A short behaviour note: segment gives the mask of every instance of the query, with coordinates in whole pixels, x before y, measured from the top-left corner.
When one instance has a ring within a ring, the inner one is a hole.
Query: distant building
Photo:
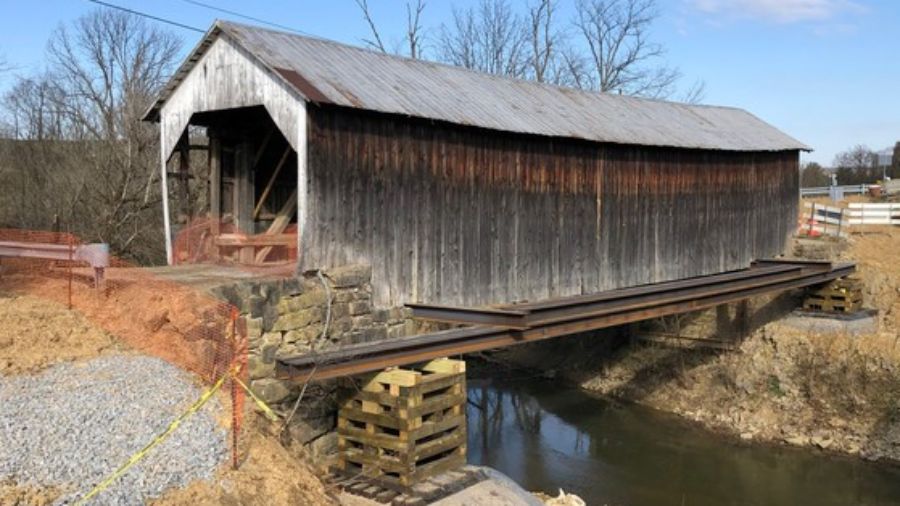
[[[883,150],[876,152],[876,167],[888,167],[892,166],[893,151],[894,151],[893,147],[890,147]]]

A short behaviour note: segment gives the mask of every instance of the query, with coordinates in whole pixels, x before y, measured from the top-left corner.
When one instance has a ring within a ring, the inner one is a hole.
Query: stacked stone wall
[[[239,308],[247,322],[249,345],[248,365],[251,390],[277,412],[285,415],[290,413],[302,387],[302,382],[279,379],[275,374],[277,359],[328,350],[345,345],[390,339],[414,334],[420,330],[405,307],[375,308],[372,303],[371,267],[363,265],[348,265],[320,272],[313,272],[291,278],[248,280],[214,288],[214,294]],[[333,382],[321,382],[309,385],[301,404],[282,439],[288,447],[302,448],[316,455],[333,451],[337,390]]]

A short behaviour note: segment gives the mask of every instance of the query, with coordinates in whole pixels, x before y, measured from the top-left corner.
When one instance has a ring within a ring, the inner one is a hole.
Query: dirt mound
[[[55,363],[92,358],[109,351],[119,351],[124,347],[111,336],[93,325],[77,312],[69,311],[63,304],[29,295],[17,295],[0,292],[0,320],[4,325],[0,340],[0,374],[7,375],[36,372]]]
[[[157,278],[142,268],[117,268],[108,270],[106,291],[99,292],[79,277],[71,285],[73,309],[94,326],[114,336],[117,342],[125,343],[135,351],[156,356],[197,374],[207,381],[218,379],[231,359],[230,322],[231,306],[205,293],[183,285]],[[69,287],[68,279],[53,274],[13,273],[0,277],[0,293],[28,296],[54,302],[59,306],[67,306]]]
[[[201,339],[186,339],[185,336],[203,336],[202,326],[209,326],[209,311],[216,308],[217,302],[205,294],[152,279],[135,271],[135,275],[113,280],[113,289],[100,295],[84,283],[74,282],[74,310],[68,310],[66,304],[68,279],[43,276],[4,276],[0,281],[0,320],[5,323],[4,334],[0,336],[0,373],[9,375],[34,372],[59,362],[86,360],[101,355],[126,351],[133,353],[147,352],[189,369],[210,371],[210,365],[218,358],[207,353],[212,341]],[[325,493],[324,486],[313,471],[293,457],[275,440],[262,435],[249,428],[248,457],[239,470],[221,469],[213,481],[197,481],[182,489],[172,490],[154,504],[171,505],[195,504],[272,505],[330,505],[336,502]],[[48,505],[58,494],[52,491],[31,489],[5,482],[0,484],[0,505]]]
[[[33,487],[25,487],[17,485],[10,481],[0,481],[0,506],[47,506],[51,504],[59,497],[60,493],[53,489],[41,489]]]
[[[252,506],[292,506],[296,505],[325,506],[336,504],[336,500],[327,494],[323,485],[310,468],[292,456],[275,440],[256,432],[249,440],[249,455],[238,470],[229,469],[220,472],[216,483],[198,481],[183,489],[171,491],[158,500],[151,503],[155,506],[180,506],[186,504],[210,504]]]
[[[873,227],[867,232],[850,235],[848,247],[839,257],[844,260],[857,262],[858,273],[855,275],[864,281],[864,301],[866,306],[876,308],[880,311],[885,329],[896,333],[900,332],[900,260],[900,227]]]

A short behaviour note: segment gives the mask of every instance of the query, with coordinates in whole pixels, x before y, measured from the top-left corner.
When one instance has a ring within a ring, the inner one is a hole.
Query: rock
[[[322,330],[322,325],[311,325],[302,329],[289,331],[284,334],[283,342],[286,344],[303,343],[308,344],[313,342],[321,336]]]
[[[352,327],[357,329],[369,327],[373,324],[373,319],[368,315],[363,315],[361,316],[355,316],[351,317]]]
[[[263,378],[251,382],[251,388],[256,395],[263,401],[269,405],[276,404],[286,399],[291,393],[290,383],[286,381],[280,380],[273,378]]]
[[[336,288],[343,288],[362,285],[370,282],[372,273],[371,266],[365,265],[347,265],[326,271],[325,276],[330,279]]]
[[[332,305],[331,310],[331,315],[332,319],[338,319],[346,317],[350,315],[350,303],[337,303]]]
[[[297,343],[287,344],[283,345],[276,350],[274,357],[276,361],[294,357],[308,353],[313,347],[307,343],[301,343]]]
[[[308,419],[303,417],[299,411],[297,415],[292,419],[287,429],[287,433],[292,441],[304,445],[310,443],[333,430],[335,427],[335,423],[333,417],[313,417]]]
[[[552,498],[544,503],[548,506],[586,506],[586,502],[578,496],[573,494],[567,493],[560,489],[559,490],[559,496]]]
[[[753,439],[754,437],[754,433],[750,432],[744,432],[740,434],[740,438],[743,440],[748,441]]]
[[[273,331],[286,331],[299,329],[313,323],[318,323],[322,321],[322,317],[324,312],[322,308],[310,308],[281,316],[275,323],[272,328]]]
[[[251,380],[275,376],[275,368],[276,366],[274,361],[265,362],[262,357],[255,355],[250,355],[248,358],[248,373]]]
[[[368,302],[353,302],[349,304],[349,314],[352,316],[357,316],[367,314],[371,312],[371,304]]]
[[[328,298],[324,290],[320,288],[316,290],[312,290],[302,294],[294,299],[296,301],[297,309],[307,309],[313,307],[323,306],[327,304]]]
[[[810,440],[811,443],[821,449],[826,449],[830,448],[833,444],[833,439],[829,436],[820,436],[816,435],[818,436],[813,436]]]
[[[246,318],[245,321],[246,321],[247,333],[249,339],[253,339],[261,337],[262,333],[263,326],[263,322],[262,318]]]
[[[800,447],[809,445],[809,439],[807,436],[799,435],[792,436],[784,437],[783,441],[788,444]]]
[[[337,454],[338,450],[338,437],[336,432],[330,432],[312,441],[308,446],[309,451],[314,460],[319,461],[323,461],[328,457]]]
[[[282,346],[282,334],[279,332],[270,332],[264,334],[260,341],[258,348],[258,353],[264,362],[273,362],[274,358],[274,355],[278,348]]]

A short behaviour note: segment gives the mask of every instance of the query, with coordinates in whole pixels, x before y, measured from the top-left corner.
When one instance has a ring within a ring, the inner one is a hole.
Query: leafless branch
[[[702,103],[706,96],[706,85],[705,81],[698,79],[682,94],[678,101],[689,104],[698,104]]]
[[[452,24],[442,25],[439,40],[439,58],[449,63],[467,68],[489,73],[517,77],[525,77],[529,66],[527,32],[523,18],[512,9],[506,0],[482,0],[478,7],[462,10],[454,8]]]
[[[382,40],[378,29],[371,15],[368,5],[367,0],[355,0],[357,5],[360,9],[372,33],[373,39],[363,39],[363,42],[371,48],[378,50],[384,53],[388,52]]]
[[[407,19],[407,32],[406,39],[408,44],[409,56],[412,58],[417,59],[421,57],[422,49],[423,37],[421,21],[421,17],[426,5],[422,0],[417,0],[414,7],[408,2],[406,3]]]
[[[653,0],[579,0],[577,6],[578,13],[574,24],[588,50],[588,58],[594,86],[600,91],[655,97],[664,97],[671,94],[673,86],[680,76],[679,70],[658,63],[664,53],[663,47],[648,40],[648,29],[658,15]]]

